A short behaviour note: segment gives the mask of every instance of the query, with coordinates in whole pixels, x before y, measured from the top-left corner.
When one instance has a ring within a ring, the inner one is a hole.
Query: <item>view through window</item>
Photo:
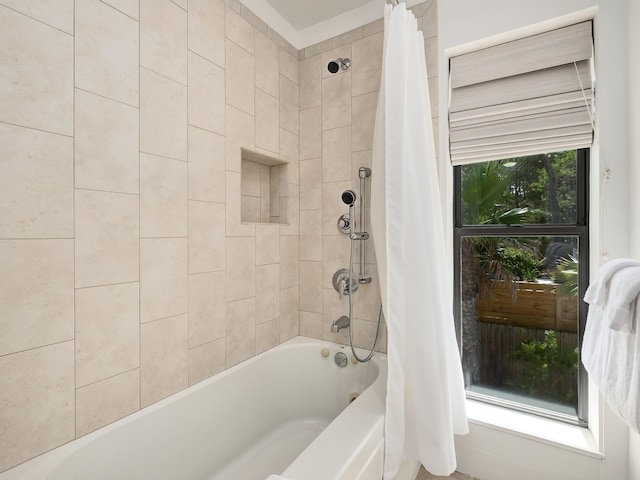
[[[586,374],[579,363],[579,349],[586,313],[582,299],[587,283],[588,240],[587,221],[587,150],[573,150],[464,165],[455,167],[455,226],[457,315],[466,387],[469,396],[579,423],[586,421]]]

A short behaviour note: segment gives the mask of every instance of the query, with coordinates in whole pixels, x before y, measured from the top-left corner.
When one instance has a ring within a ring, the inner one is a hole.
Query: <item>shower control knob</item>
[[[344,214],[339,217],[339,218],[337,222],[337,227],[340,232],[344,234],[349,234],[351,229],[351,222],[350,217],[348,214]]]

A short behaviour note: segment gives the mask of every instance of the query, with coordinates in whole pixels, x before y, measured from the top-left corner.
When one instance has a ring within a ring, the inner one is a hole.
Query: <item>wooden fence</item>
[[[479,384],[500,388],[532,395],[536,397],[575,406],[577,399],[577,375],[576,371],[563,370],[551,372],[547,380],[533,378],[531,371],[523,362],[517,359],[517,352],[523,343],[533,340],[543,342],[545,338],[544,330],[536,328],[526,328],[507,325],[478,322],[478,340]],[[577,334],[569,332],[556,332],[556,339],[559,351],[565,353],[574,351],[577,346]]]
[[[559,285],[553,283],[515,282],[515,290],[506,286],[504,282],[493,282],[487,294],[477,300],[477,309],[480,322],[516,326],[527,328],[550,329],[558,331],[576,333],[578,321],[577,296],[571,297],[561,294],[558,289]]]

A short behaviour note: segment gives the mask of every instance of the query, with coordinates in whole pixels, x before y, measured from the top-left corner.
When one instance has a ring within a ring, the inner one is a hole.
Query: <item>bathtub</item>
[[[0,474],[0,480],[262,480],[274,473],[290,480],[380,480],[382,475],[383,449],[384,403],[386,384],[386,355],[379,354],[366,364],[349,363],[342,369],[334,361],[335,353],[342,352],[351,357],[349,347],[301,337],[297,337],[287,342],[127,417]],[[419,465],[408,461],[395,480],[415,480]],[[324,348],[329,350],[329,356],[321,355]]]

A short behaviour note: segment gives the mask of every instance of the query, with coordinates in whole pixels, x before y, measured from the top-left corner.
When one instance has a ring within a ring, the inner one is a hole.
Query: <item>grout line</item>
[[[140,105],[133,105],[115,98],[110,97],[88,90],[87,89],[75,86],[73,90],[79,90],[86,93],[108,100],[124,105],[129,107],[138,109]],[[74,94],[75,96],[75,91]]]
[[[139,153],[144,153],[145,155],[149,155],[153,156],[170,160],[177,161],[184,163],[187,163],[187,160],[183,160],[175,158],[157,154],[158,153],[153,153],[145,151],[141,149],[140,148]]]
[[[76,333],[77,329],[76,320],[76,252],[76,218],[75,214],[76,208],[76,174],[75,170],[76,166],[75,156],[76,146],[76,120],[75,116],[76,108],[76,91],[74,87],[73,94],[73,109],[72,113],[73,135],[73,204],[73,224],[74,228],[73,251],[73,267],[74,275],[73,282],[74,286],[73,295],[73,321],[74,325],[73,336],[73,349],[74,359],[73,368],[74,390],[73,400],[74,420],[74,438],[77,438],[78,427],[77,420],[78,415],[77,410],[77,392],[78,388],[77,381],[77,364]],[[76,38],[75,33],[76,11],[76,5],[74,0],[73,11],[73,28],[74,32],[73,41],[73,84],[75,88],[76,66]]]
[[[141,188],[141,136],[142,104],[141,99],[142,95],[141,82],[141,67],[140,63],[141,53],[141,20],[138,26],[138,99],[139,108],[138,109],[138,189],[139,193],[138,232],[138,278],[139,282],[138,295],[138,338],[139,342],[138,355],[138,361],[140,372],[138,378],[138,410],[142,409],[142,380],[143,376],[142,361],[142,292],[142,259],[141,218],[141,197],[142,193]],[[138,3],[138,17],[142,19],[142,14],[141,0]]]
[[[77,187],[76,185],[75,190],[76,190],[101,193],[105,193],[117,195],[126,195],[131,196],[138,197],[141,195],[138,193],[120,192],[116,191],[106,190],[95,189],[83,187]]]
[[[31,16],[26,13],[20,11],[3,4],[0,7],[1,8],[5,8],[27,18],[65,34],[73,38],[74,34],[65,31],[57,27],[47,23],[41,20]],[[75,3],[74,5],[74,21],[75,19]]]
[[[141,63],[140,66],[141,69],[144,69],[150,72],[163,78],[171,81],[183,87],[187,88],[187,84],[185,84],[170,77],[162,73],[160,73],[150,68],[145,66]]]
[[[134,371],[139,369],[139,367],[136,367],[129,369],[106,377],[89,383],[78,387],[78,390],[81,389],[94,385],[103,381],[109,380],[114,378]],[[112,423],[114,422],[110,422],[108,423]]]
[[[0,124],[4,124],[13,126],[15,127],[28,129],[50,134],[57,135],[64,137],[73,139],[74,135],[73,134],[69,135],[57,132],[50,131],[34,127],[19,124],[5,121],[0,121]]]
[[[72,337],[67,339],[45,344],[27,348],[22,349],[17,351],[13,351],[9,353],[1,354],[0,358],[7,357],[17,354],[26,352],[33,351],[43,348],[50,347],[55,345],[59,345],[70,342],[74,342],[74,392],[75,390],[75,339],[76,338]],[[74,319],[74,325],[75,323],[75,317]],[[73,335],[75,336],[75,331]]]
[[[133,17],[112,5],[108,3],[104,0],[99,0],[100,2],[116,11],[129,18],[139,23],[141,21],[140,20]]]

